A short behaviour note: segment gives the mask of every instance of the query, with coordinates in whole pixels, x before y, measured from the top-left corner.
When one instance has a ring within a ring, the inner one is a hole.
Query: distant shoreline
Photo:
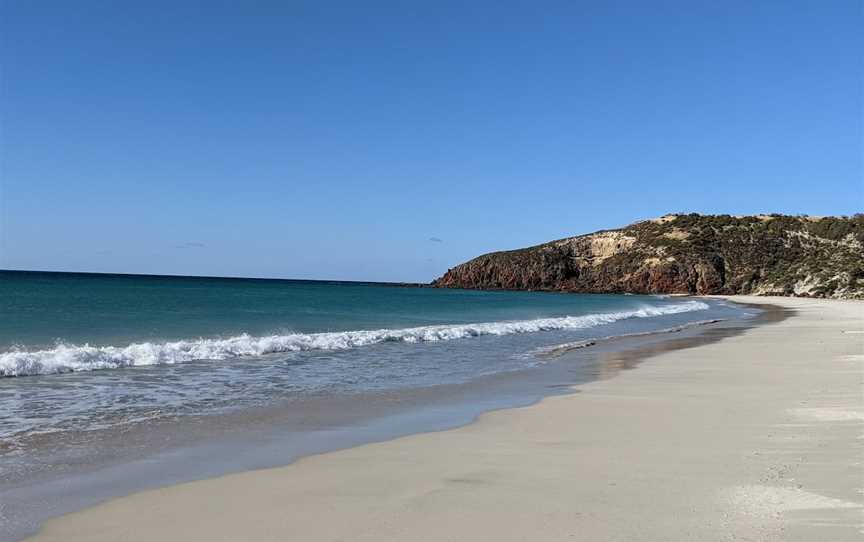
[[[676,292],[668,293],[653,293],[622,291],[602,291],[592,292],[550,288],[515,288],[438,286],[434,280],[428,283],[413,282],[368,281],[333,279],[306,279],[267,277],[251,277],[204,275],[189,275],[126,273],[38,270],[11,269],[0,269],[0,280],[4,274],[29,275],[53,275],[90,277],[153,279],[153,280],[168,279],[263,282],[272,283],[301,283],[339,285],[367,285],[406,288],[441,288],[474,291],[507,292],[558,293],[577,295],[657,295],[673,297],[725,297],[719,294],[697,294]],[[804,295],[773,293],[765,293],[754,296],[764,299],[785,298],[821,298]]]

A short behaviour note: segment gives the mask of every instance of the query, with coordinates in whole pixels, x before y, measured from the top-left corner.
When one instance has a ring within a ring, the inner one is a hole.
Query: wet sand
[[[862,534],[864,400],[862,386],[864,307],[863,303],[772,298],[743,300],[794,308],[796,316],[701,346],[661,353],[614,378],[578,385],[574,394],[550,397],[532,406],[488,413],[472,424],[458,429],[416,435],[305,458],[289,466],[243,473],[138,493],[50,521],[35,540],[575,540],[859,540]],[[626,355],[610,353],[609,366],[626,368],[635,362]]]

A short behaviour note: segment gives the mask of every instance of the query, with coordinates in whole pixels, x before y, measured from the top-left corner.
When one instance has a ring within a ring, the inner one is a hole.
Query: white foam
[[[440,341],[490,335],[506,335],[546,331],[588,328],[630,318],[645,318],[707,309],[708,305],[699,301],[689,301],[667,306],[645,306],[633,311],[595,314],[531,320],[416,327],[403,329],[384,329],[304,334],[300,333],[257,337],[246,334],[222,339],[205,338],[159,343],[144,342],[123,346],[59,345],[51,349],[35,351],[13,350],[0,354],[0,376],[19,376],[93,370],[126,367],[182,363],[195,360],[222,360],[236,357],[259,356],[273,353],[318,350],[343,350],[385,342],[415,343]]]

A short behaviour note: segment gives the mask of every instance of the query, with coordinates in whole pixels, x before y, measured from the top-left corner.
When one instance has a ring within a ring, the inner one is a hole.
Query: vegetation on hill
[[[439,287],[498,289],[558,290],[580,292],[791,295],[822,297],[864,298],[864,214],[848,217],[821,217],[770,215],[748,216],[677,214],[637,223],[622,228],[559,240],[528,248],[487,254],[453,268],[432,284]]]

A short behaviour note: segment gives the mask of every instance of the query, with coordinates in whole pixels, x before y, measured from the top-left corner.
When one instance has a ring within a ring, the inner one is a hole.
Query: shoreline
[[[33,534],[48,520],[130,494],[230,474],[288,465],[301,458],[423,433],[449,430],[471,424],[484,413],[532,405],[547,397],[573,393],[574,385],[611,377],[660,352],[716,341],[783,315],[779,310],[760,310],[755,318],[743,316],[715,321],[695,321],[645,332],[596,337],[596,344],[583,350],[557,352],[549,359],[539,353],[533,354],[544,361],[532,368],[484,376],[462,384],[450,384],[357,396],[327,397],[211,415],[174,422],[150,424],[130,428],[120,433],[82,434],[84,440],[65,451],[51,446],[28,459],[28,463],[45,466],[38,470],[28,469],[9,479],[0,493],[0,502],[6,502],[0,511],[0,539],[18,540]],[[97,438],[98,445],[86,443]]]
[[[861,518],[860,488],[829,487],[834,494],[811,493],[802,487],[753,483],[723,488],[726,501],[715,495],[695,510],[700,521],[663,522],[656,518],[646,525],[623,516],[623,506],[637,496],[646,497],[634,470],[654,479],[670,463],[639,465],[649,459],[626,449],[634,442],[639,448],[664,448],[650,433],[648,420],[631,427],[632,437],[612,446],[621,435],[611,430],[610,421],[627,425],[621,402],[631,405],[634,417],[650,416],[658,405],[700,396],[667,382],[658,389],[657,376],[681,380],[692,371],[680,358],[711,358],[707,373],[731,369],[718,364],[718,357],[728,357],[728,349],[751,358],[760,340],[785,330],[783,339],[769,341],[769,350],[783,350],[784,358],[796,358],[808,345],[799,343],[803,337],[852,321],[860,327],[861,303],[757,298],[748,301],[797,309],[800,314],[775,325],[755,326],[724,341],[658,354],[654,362],[615,377],[577,385],[575,393],[548,397],[531,406],[487,412],[469,425],[434,433],[424,433],[303,458],[284,467],[240,473],[138,493],[49,521],[34,540],[56,540],[176,537],[212,540],[237,538],[274,539],[291,534],[304,539],[397,539],[403,537],[436,540],[456,533],[476,539],[519,539],[517,527],[504,520],[520,517],[546,538],[564,538],[563,529],[594,533],[584,539],[627,539],[628,530],[640,524],[640,532],[673,537],[680,526],[702,538],[717,538],[730,532],[767,537],[788,525],[774,516],[797,509],[806,515],[814,501],[823,515],[838,515],[840,539],[858,534],[853,517]],[[743,448],[754,444],[738,442],[718,423],[715,435],[701,435],[711,441],[732,449],[732,465],[749,469],[768,455],[764,452],[742,459]],[[752,412],[735,408],[733,397],[719,397],[716,388],[730,383],[703,382],[697,370],[688,386],[723,402],[742,416]],[[847,349],[846,373],[860,365],[860,341],[855,334],[843,334],[843,339],[825,347]],[[513,510],[499,514],[483,505],[478,518],[468,517],[459,510],[488,503],[486,499],[511,503]],[[862,418],[860,394],[838,422],[846,432]],[[750,379],[766,379],[766,367],[751,368],[737,360],[734,367]],[[704,434],[706,420],[690,417],[678,421],[681,429]],[[610,463],[596,452],[603,443],[608,453],[627,455],[630,460]],[[537,501],[551,505],[548,524],[538,525]],[[559,492],[582,513],[549,501],[547,493]],[[796,465],[787,465],[763,475],[785,481]],[[684,489],[687,503],[704,501],[705,492]],[[793,404],[789,410],[830,418],[832,410],[798,411]],[[669,494],[648,506],[681,504]],[[603,464],[604,468],[588,469],[574,458]],[[553,472],[574,484],[568,488],[554,482]],[[852,439],[848,453],[859,452],[863,441]],[[788,403],[793,390],[773,390]],[[765,503],[778,503],[765,514],[755,509]],[[699,481],[689,476],[679,482],[689,487]],[[322,519],[324,514],[341,518],[331,525]],[[229,506],[232,519],[215,512]],[[716,475],[707,463],[699,473]],[[675,417],[675,409],[663,413],[668,422]],[[578,422],[585,424],[575,434],[571,424]],[[837,375],[829,371],[817,375],[829,379]],[[760,418],[768,415],[758,409],[751,413]],[[700,450],[713,458],[716,450]],[[664,493],[662,478],[655,489]],[[781,426],[802,427],[793,421]],[[802,439],[788,434],[791,443]],[[429,498],[440,493],[449,499]],[[683,448],[700,447],[696,441]],[[664,450],[674,458],[676,449]],[[633,491],[620,494],[629,484]],[[726,422],[742,422],[734,416]]]

